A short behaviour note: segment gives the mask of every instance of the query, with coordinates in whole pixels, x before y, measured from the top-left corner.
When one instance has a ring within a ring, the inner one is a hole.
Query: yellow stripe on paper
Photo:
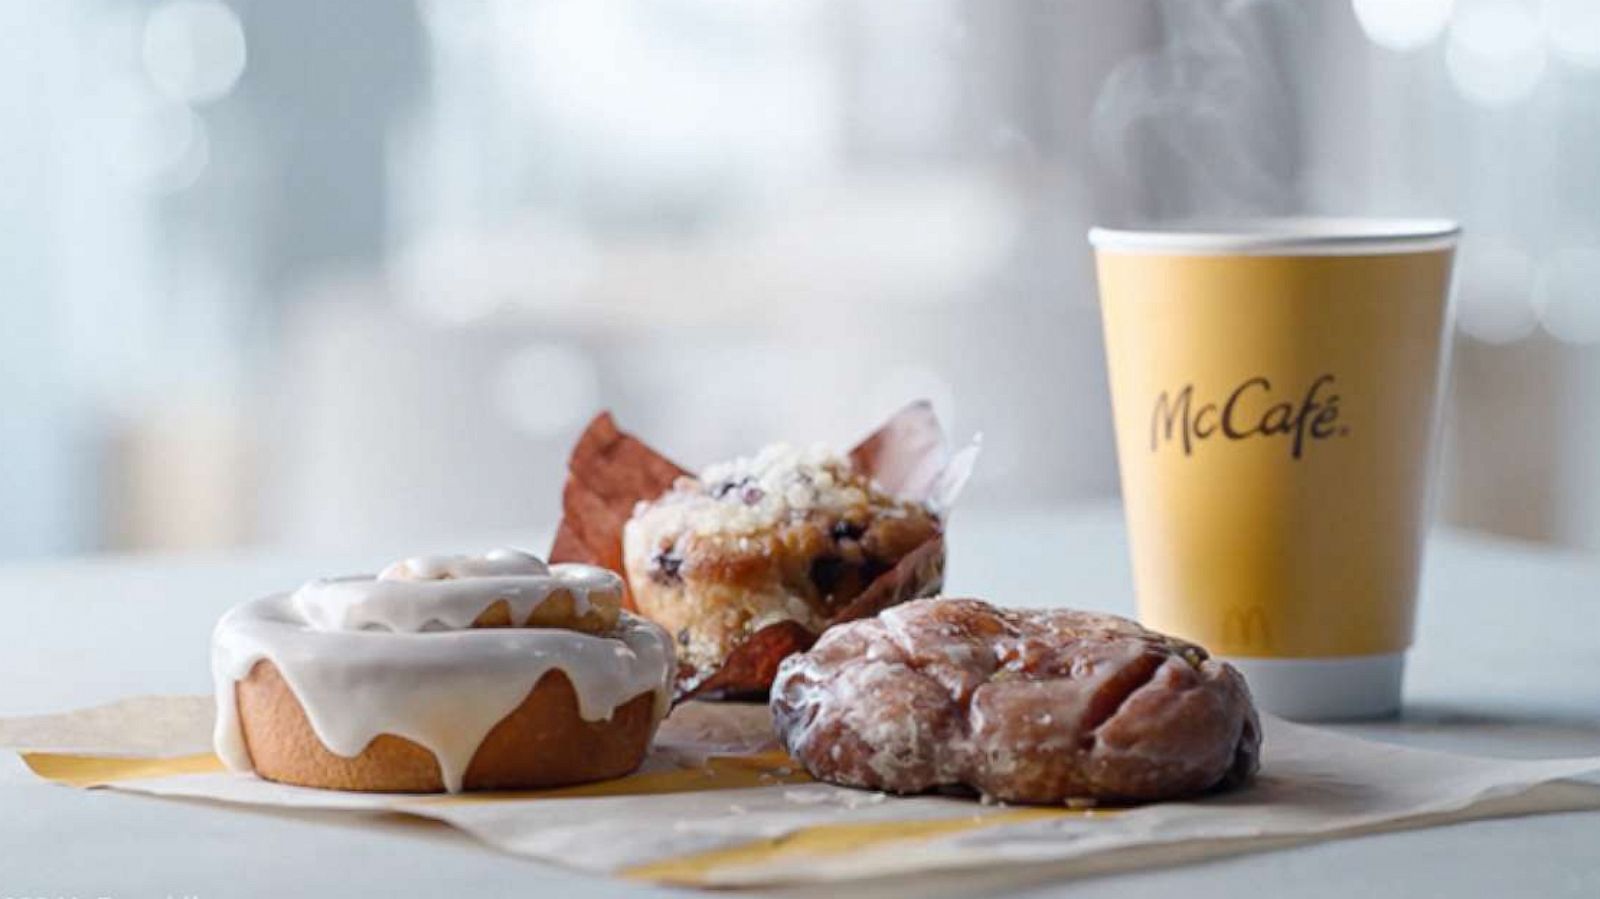
[[[1084,817],[1106,815],[1106,810],[1082,810],[1059,808],[1028,808],[995,812],[990,814],[927,820],[899,820],[819,825],[800,829],[781,836],[753,841],[726,848],[653,862],[624,869],[621,874],[632,879],[687,885],[704,885],[710,874],[720,869],[743,867],[780,861],[841,855],[897,843],[919,842],[947,835],[1002,825],[1069,816]]]
[[[425,797],[411,802],[431,805],[476,803],[510,800],[584,798],[655,795],[752,788],[807,783],[813,781],[785,752],[773,751],[754,755],[710,757],[704,765],[673,770],[638,773],[615,779],[546,790],[466,793]]]
[[[178,775],[217,773],[225,769],[220,759],[212,752],[183,756],[155,758],[145,757],[115,757],[35,752],[23,752],[20,756],[27,767],[40,777],[65,785],[82,788],[100,786],[120,781]]]
[[[511,800],[658,795],[806,783],[812,780],[786,753],[775,751],[753,755],[711,757],[703,766],[639,773],[616,779],[547,790],[486,792],[417,797],[400,802],[436,804],[471,803]],[[38,776],[63,785],[82,788],[100,786],[122,781],[178,775],[219,773],[226,769],[214,753],[165,758],[100,756],[33,752],[21,754],[25,764]]]

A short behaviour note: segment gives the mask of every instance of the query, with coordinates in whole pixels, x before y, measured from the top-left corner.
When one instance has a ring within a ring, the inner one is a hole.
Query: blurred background
[[[1467,227],[1440,511],[1453,524],[1575,547],[1600,549],[1600,4],[1590,0],[643,0],[56,0],[0,2],[0,173],[0,559],[84,552],[415,541],[552,524],[569,444],[599,407],[693,467],[779,437],[847,444],[911,397],[930,396],[957,435],[983,431],[987,452],[967,499],[976,506],[1040,505],[1116,495],[1115,460],[1086,227],[1156,215],[1298,213],[1454,215]]]

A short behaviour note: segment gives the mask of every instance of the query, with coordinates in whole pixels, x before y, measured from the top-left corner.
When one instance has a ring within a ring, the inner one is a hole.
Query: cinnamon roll
[[[542,788],[620,776],[638,767],[668,707],[675,664],[672,640],[659,626],[621,610],[623,584],[618,574],[582,563],[547,566],[535,556],[501,548],[480,556],[421,557],[396,563],[375,576],[323,579],[233,608],[213,632],[212,655],[217,700],[216,751],[228,767],[285,783],[342,790],[412,792]]]

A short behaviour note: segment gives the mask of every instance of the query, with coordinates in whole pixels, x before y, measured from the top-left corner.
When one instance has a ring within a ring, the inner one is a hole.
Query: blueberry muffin
[[[812,639],[832,622],[874,613],[887,604],[939,592],[944,559],[941,520],[927,503],[890,494],[848,458],[819,447],[800,449],[779,443],[752,456],[707,468],[699,477],[682,476],[659,498],[638,503],[623,530],[623,560],[634,603],[642,614],[667,628],[678,644],[681,689],[690,689],[720,669],[733,651],[759,631],[781,625]]]

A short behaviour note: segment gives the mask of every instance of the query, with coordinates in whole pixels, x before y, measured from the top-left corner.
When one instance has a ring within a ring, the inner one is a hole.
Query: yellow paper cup
[[[1137,231],[1096,228],[1089,233],[1096,255],[1122,484],[1140,617],[1146,625],[1198,642],[1241,668],[1263,709],[1303,719],[1373,717],[1398,711],[1405,653],[1411,642],[1435,435],[1447,354],[1452,262],[1459,229],[1449,221],[1286,219],[1226,227]]]

